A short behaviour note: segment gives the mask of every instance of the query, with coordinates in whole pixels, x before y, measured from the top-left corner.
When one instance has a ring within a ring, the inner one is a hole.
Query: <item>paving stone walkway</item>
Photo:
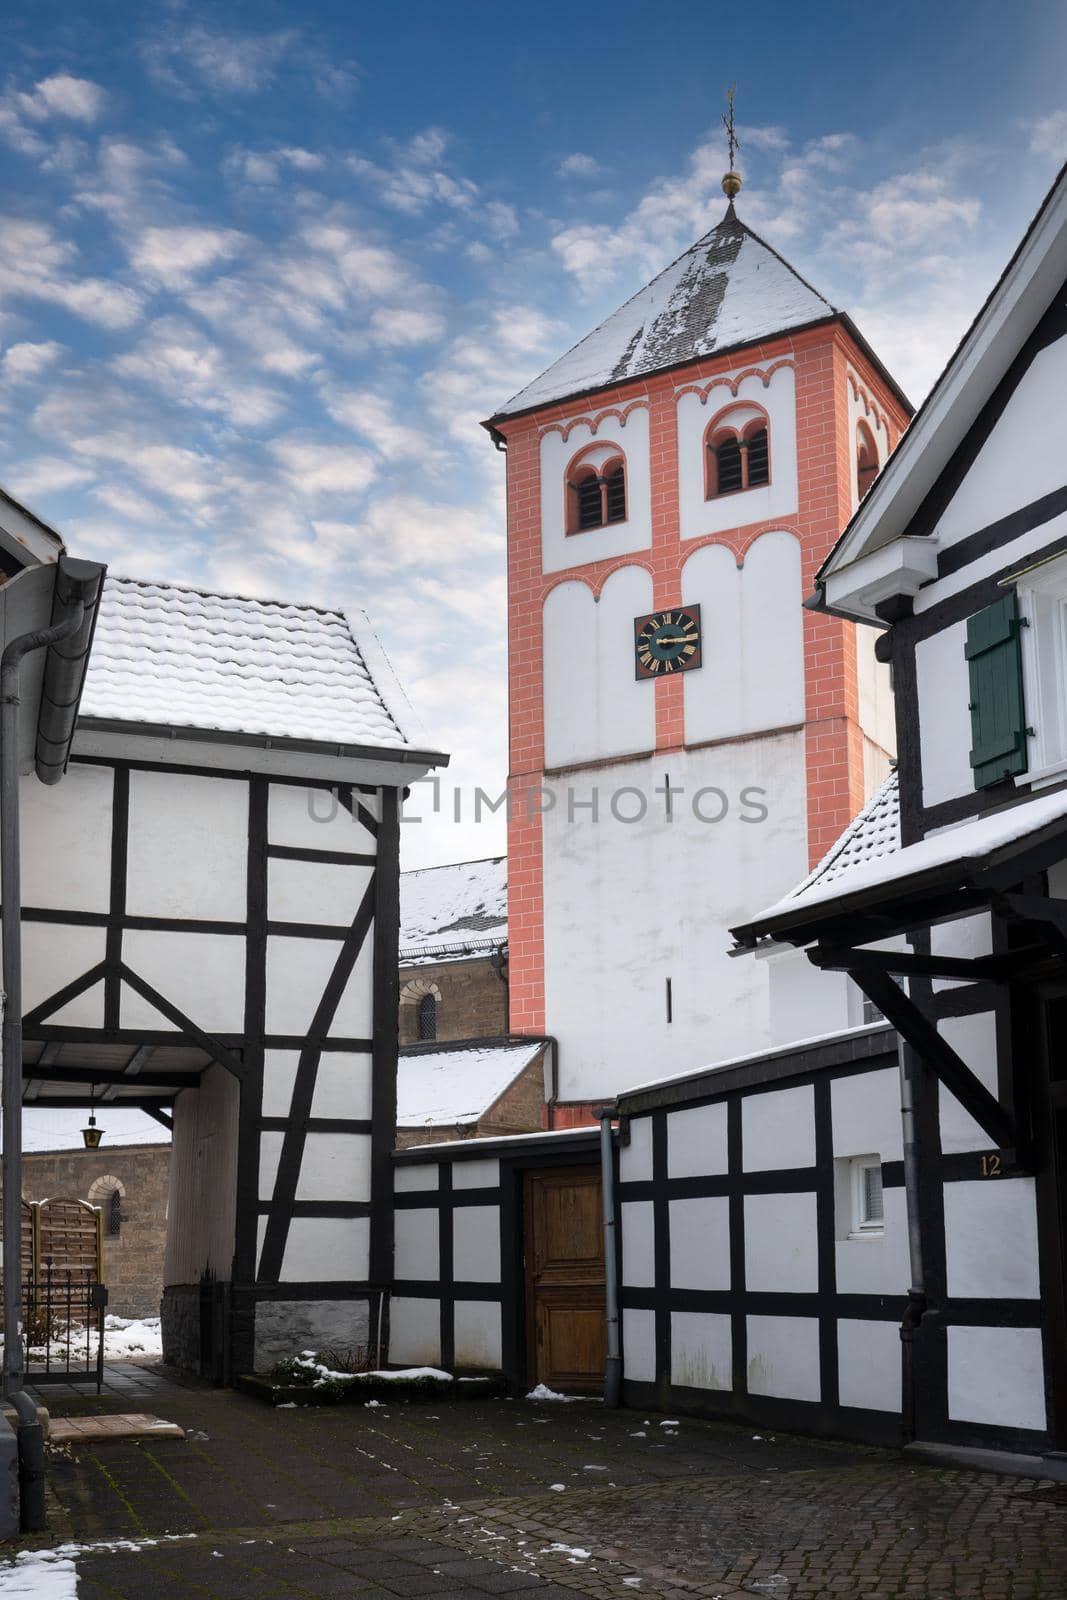
[[[845,1597],[849,1600],[1064,1600],[1067,1595],[1067,1487],[917,1464],[885,1451],[754,1433],[745,1428],[638,1412],[607,1412],[594,1403],[459,1402],[271,1410],[248,1397],[126,1369],[102,1397],[49,1393],[52,1410],[89,1415],[143,1407],[185,1427],[187,1440],[117,1440],[58,1448],[50,1461],[51,1530],[46,1540],[28,1541],[17,1577],[32,1575],[34,1548],[72,1545],[79,1600],[264,1600],[356,1596],[372,1600],[478,1600],[536,1589],[536,1600],[633,1600],[636,1594],[660,1600]],[[6,1592],[0,1551],[0,1597]]]

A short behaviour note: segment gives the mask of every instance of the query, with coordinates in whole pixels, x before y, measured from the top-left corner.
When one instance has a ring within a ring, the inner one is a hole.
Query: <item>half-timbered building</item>
[[[403,788],[446,758],[428,748],[382,649],[364,615],[109,577],[104,588],[69,770],[58,788],[27,787],[23,807],[24,1018],[26,1098],[39,1106],[109,1100],[138,1106],[174,1125],[163,1303],[165,1358],[223,1378],[311,1343],[364,1344],[384,1338],[393,1241],[390,1154],[394,1139],[398,992],[399,812]]]
[[[903,1044],[903,1165],[879,1163],[879,1182],[904,1184],[909,1224],[908,1303],[904,1320],[904,1429],[915,1438],[1013,1446],[1034,1453],[1067,1448],[1067,1037],[1067,628],[1067,491],[1062,434],[1062,396],[1067,377],[1067,171],[1057,181],[1001,278],[888,465],[818,574],[817,603],[826,612],[860,618],[882,630],[877,650],[894,672],[899,760],[899,847],[855,853],[842,871],[813,879],[736,931],[743,946],[774,941],[807,950],[815,967],[847,973],[895,1026]]]

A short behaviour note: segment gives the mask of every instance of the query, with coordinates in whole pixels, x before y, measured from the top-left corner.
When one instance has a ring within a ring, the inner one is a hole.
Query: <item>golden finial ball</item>
[[[726,196],[732,201],[740,191],[742,187],[742,178],[736,171],[730,170],[722,178],[722,189]]]

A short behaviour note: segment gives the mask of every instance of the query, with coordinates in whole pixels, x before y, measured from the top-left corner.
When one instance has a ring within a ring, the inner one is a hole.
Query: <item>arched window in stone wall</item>
[[[761,407],[749,402],[730,406],[713,418],[705,432],[705,496],[710,499],[770,484],[770,434],[768,417]]]
[[[432,980],[418,977],[410,979],[403,984],[400,995],[400,1035],[402,1043],[414,1043],[419,1041],[437,1039],[442,996],[440,986]]]
[[[437,1039],[437,1010],[438,1004],[436,996],[428,993],[422,996],[419,1002],[418,1013],[418,1035],[420,1041],[431,1041]]]
[[[89,1187],[88,1198],[91,1204],[100,1207],[103,1215],[103,1227],[105,1235],[109,1237],[120,1237],[124,1219],[123,1202],[126,1196],[126,1189],[120,1179],[112,1174],[96,1178]]]

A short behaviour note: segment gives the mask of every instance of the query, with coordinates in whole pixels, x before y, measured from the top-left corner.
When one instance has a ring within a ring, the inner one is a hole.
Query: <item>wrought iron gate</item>
[[[103,1383],[104,1321],[108,1293],[103,1281],[102,1213],[99,1208],[77,1199],[60,1198],[39,1202],[23,1202],[22,1249],[22,1294],[27,1383],[96,1382],[98,1393]]]

